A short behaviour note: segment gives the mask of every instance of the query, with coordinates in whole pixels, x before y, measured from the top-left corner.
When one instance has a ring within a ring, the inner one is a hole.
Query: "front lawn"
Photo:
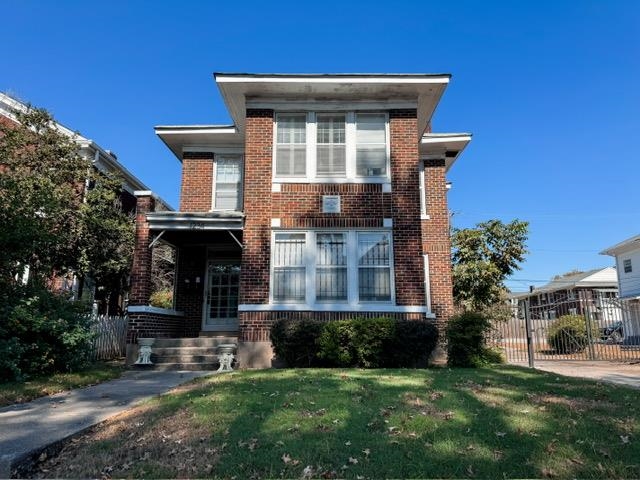
[[[241,372],[205,378],[151,401],[101,425],[68,443],[59,455],[42,462],[36,475],[47,477],[144,477],[303,478],[457,477],[482,478],[526,477],[640,478],[640,391],[506,366],[488,369],[386,370],[277,370]]]
[[[24,382],[18,382],[0,383],[0,407],[18,403],[28,402],[40,397],[99,383],[119,377],[124,370],[124,362],[100,362],[92,365],[88,368],[78,372],[54,374],[30,379]]]

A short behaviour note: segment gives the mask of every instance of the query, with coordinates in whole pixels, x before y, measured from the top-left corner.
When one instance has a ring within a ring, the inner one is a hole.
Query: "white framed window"
[[[351,112],[276,112],[274,124],[275,144],[273,156],[273,179],[274,183],[285,182],[324,182],[389,183],[389,163],[390,151],[388,114],[384,112]]]
[[[272,292],[273,300],[277,302],[294,303],[304,303],[306,295],[306,274],[307,270],[306,263],[306,233],[275,233],[273,241],[273,251]]]
[[[277,114],[276,121],[275,175],[279,177],[304,177],[307,171],[306,167],[307,120],[307,115],[304,113]]]
[[[378,177],[387,175],[387,124],[386,115],[382,113],[356,113],[356,175],[362,177]]]
[[[212,210],[223,210],[242,211],[242,183],[243,177],[242,173],[243,167],[242,156],[238,155],[216,155],[214,165],[214,180],[212,206]]]
[[[271,303],[292,303],[305,304],[312,307],[317,304],[343,304],[348,305],[377,304],[390,304],[394,301],[393,252],[390,231],[351,231],[311,230],[303,232],[273,232],[272,241]]]

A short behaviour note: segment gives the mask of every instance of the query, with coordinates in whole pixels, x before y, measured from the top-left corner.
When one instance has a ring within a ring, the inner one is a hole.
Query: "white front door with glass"
[[[207,288],[205,292],[205,306],[203,331],[234,331],[238,329],[238,304],[240,269],[240,261],[231,262],[209,261],[207,273]]]

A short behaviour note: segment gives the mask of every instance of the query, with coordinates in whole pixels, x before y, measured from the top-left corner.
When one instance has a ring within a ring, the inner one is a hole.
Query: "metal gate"
[[[535,360],[590,360],[629,361],[640,360],[640,304],[636,300],[626,301],[618,299],[615,291],[597,290],[578,291],[572,296],[557,297],[552,295],[534,302],[528,299],[521,300],[511,319],[507,321],[494,321],[489,343],[503,351],[508,362],[513,363],[528,363],[532,365]]]

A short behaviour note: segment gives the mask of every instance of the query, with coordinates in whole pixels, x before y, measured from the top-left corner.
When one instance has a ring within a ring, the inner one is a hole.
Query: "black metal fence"
[[[95,335],[93,343],[93,360],[109,360],[126,356],[126,336],[128,320],[128,316],[113,316],[99,315],[93,317],[92,329]]]
[[[616,298],[614,292],[604,291],[586,291],[577,293],[575,297],[558,299],[549,297],[548,301],[534,303],[529,300],[520,301],[517,311],[508,322],[494,322],[493,329],[489,342],[503,351],[508,362],[526,362],[530,364],[536,360],[592,360],[629,361],[640,359],[640,304],[633,301],[626,301]]]

